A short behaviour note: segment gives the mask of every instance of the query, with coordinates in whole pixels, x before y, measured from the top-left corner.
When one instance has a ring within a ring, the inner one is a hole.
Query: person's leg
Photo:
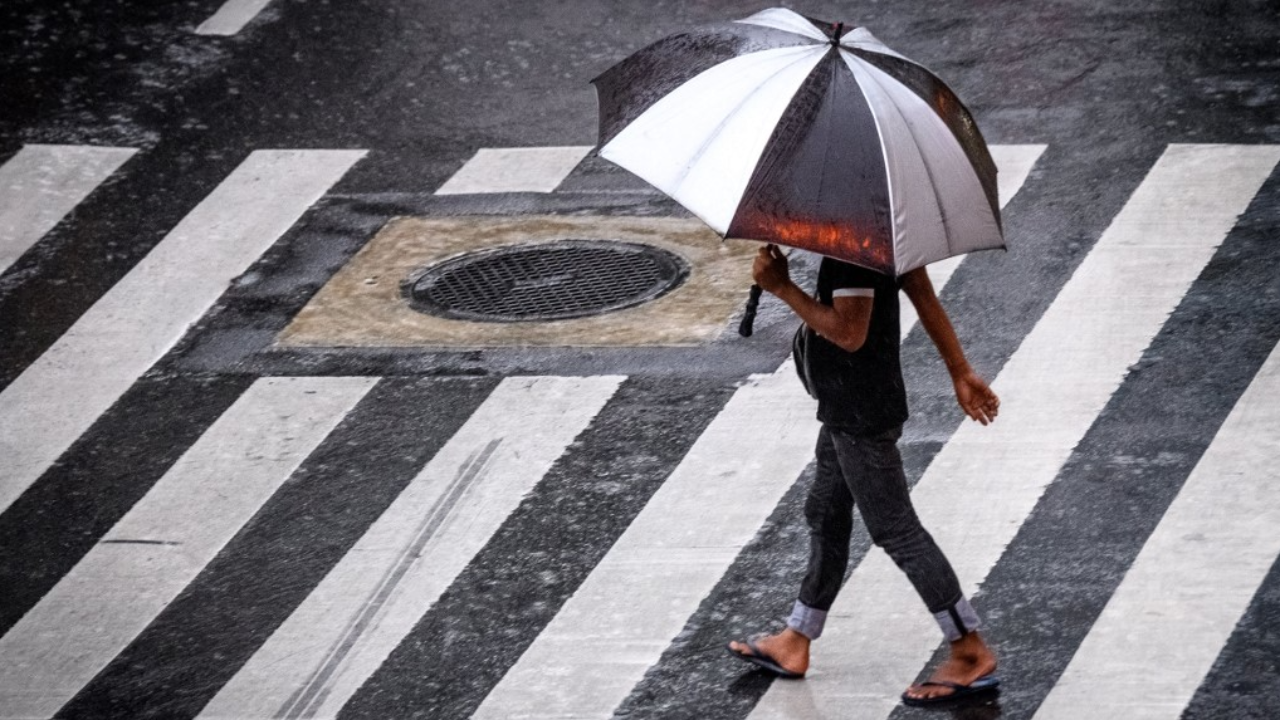
[[[799,675],[807,671],[809,660],[809,643],[821,636],[827,613],[840,589],[848,561],[852,520],[853,500],[841,471],[830,433],[824,427],[820,433],[815,453],[816,473],[806,499],[805,514],[810,532],[810,555],[806,574],[785,629],[781,633],[755,640],[755,649],[736,641],[729,645],[732,650],[741,654],[766,654],[787,672]]]
[[[815,478],[808,492],[804,510],[810,538],[810,552],[806,573],[787,625],[814,641],[821,635],[827,614],[841,588],[848,565],[850,536],[852,532],[854,499],[841,469],[830,431],[823,427],[815,450],[816,466]]]
[[[898,567],[904,571],[951,644],[951,658],[936,670],[930,681],[966,685],[996,670],[996,657],[977,632],[981,622],[964,596],[950,563],[920,521],[912,504],[897,444],[900,428],[875,436],[855,436],[837,431],[831,433],[832,443],[855,504],[859,509],[874,543],[883,548]],[[944,685],[913,686],[907,693],[913,697],[926,698],[950,694],[955,690]]]

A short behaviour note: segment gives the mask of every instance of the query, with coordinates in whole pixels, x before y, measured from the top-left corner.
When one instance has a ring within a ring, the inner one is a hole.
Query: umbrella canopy
[[[895,276],[952,255],[1003,246],[994,164],[970,113],[947,86],[929,71],[885,46],[864,29],[820,22],[776,7],[735,22],[706,26],[666,38],[637,52],[594,79],[600,106],[599,155],[634,173],[673,198],[723,236],[773,242],[810,250]]]

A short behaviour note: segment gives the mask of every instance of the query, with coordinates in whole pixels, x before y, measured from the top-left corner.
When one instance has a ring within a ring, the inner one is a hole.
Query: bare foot
[[[736,641],[729,642],[729,650],[742,657],[766,657],[783,670],[796,676],[802,676],[808,671],[809,659],[810,639],[791,628],[786,628],[777,634],[752,640],[756,650],[752,649],[747,643]]]
[[[994,652],[982,639],[978,632],[972,632],[951,643],[951,653],[949,659],[937,668],[930,678],[930,682],[939,683],[952,683],[964,686],[970,685],[975,681],[994,672],[997,667],[997,659]],[[905,693],[907,697],[924,700],[940,698],[956,692],[954,688],[943,685],[916,684],[910,687]]]

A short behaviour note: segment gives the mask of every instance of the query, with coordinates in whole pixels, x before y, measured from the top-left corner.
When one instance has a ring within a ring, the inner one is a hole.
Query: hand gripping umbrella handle
[[[753,284],[750,289],[749,297],[745,306],[744,313],[738,331],[742,337],[750,337],[753,333],[753,327],[762,290],[759,285]]]

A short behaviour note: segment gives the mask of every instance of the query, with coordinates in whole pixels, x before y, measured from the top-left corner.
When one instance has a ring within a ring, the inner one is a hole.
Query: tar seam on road
[[[274,718],[309,718],[314,716],[328,692],[327,681],[341,664],[367,626],[372,623],[421,551],[478,475],[483,471],[502,442],[502,438],[496,438],[470,456],[443,496],[424,517],[412,543],[403,550],[397,561],[378,584],[374,593],[351,621],[342,634],[337,645],[328,652],[323,663],[276,714]]]

